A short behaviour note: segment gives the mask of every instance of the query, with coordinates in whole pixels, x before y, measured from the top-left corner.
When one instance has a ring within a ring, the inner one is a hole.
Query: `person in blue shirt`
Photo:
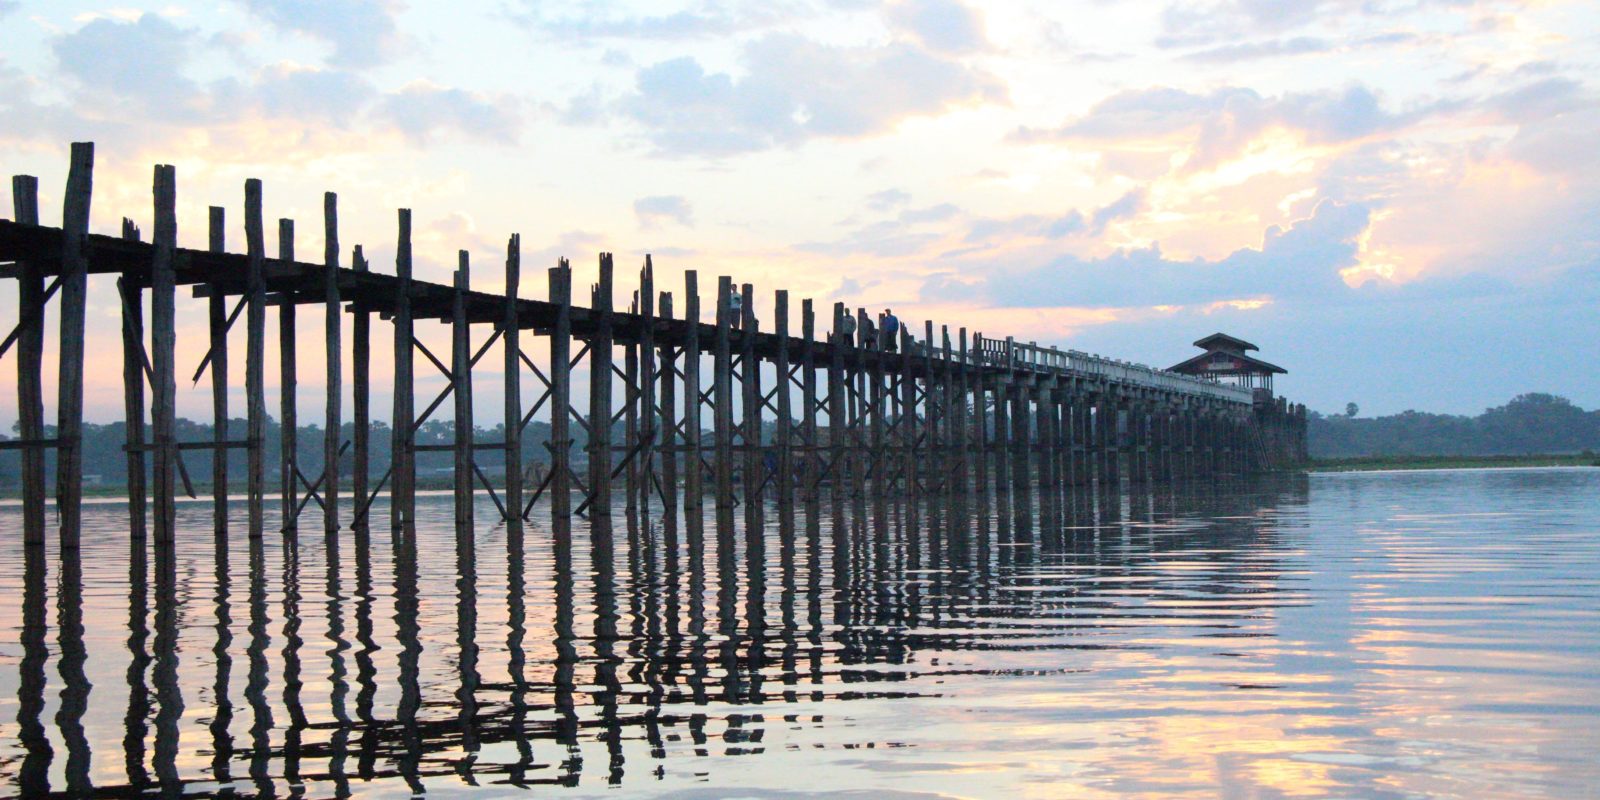
[[[897,352],[900,324],[897,318],[890,309],[885,309],[882,320],[881,330],[884,338],[884,345],[882,349],[886,352]]]

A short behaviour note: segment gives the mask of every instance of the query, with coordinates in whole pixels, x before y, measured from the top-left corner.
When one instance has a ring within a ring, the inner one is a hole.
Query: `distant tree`
[[[1348,418],[1355,418],[1359,413],[1359,407],[1355,402],[1350,402],[1346,404],[1345,413]]]
[[[1586,449],[1600,449],[1600,411],[1586,411],[1562,397],[1541,393],[1519,395],[1503,406],[1491,408],[1476,417],[1424,413],[1411,410],[1388,416],[1356,418],[1349,406],[1345,415],[1308,415],[1309,448],[1313,457],[1343,457],[1373,455],[1505,455],[1579,453]]]

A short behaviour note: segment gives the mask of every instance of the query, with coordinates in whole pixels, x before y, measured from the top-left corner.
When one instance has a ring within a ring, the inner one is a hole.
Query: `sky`
[[[546,1],[230,0],[155,3],[0,0],[0,171],[40,176],[42,218],[57,225],[70,141],[97,143],[93,230],[116,234],[125,215],[150,231],[152,166],[177,167],[180,245],[204,248],[207,205],[227,207],[229,250],[242,250],[243,181],[263,179],[268,217],[298,220],[297,253],[320,254],[322,192],[338,192],[342,245],[363,244],[375,270],[393,270],[396,207],[414,209],[419,278],[447,283],[461,248],[472,255],[474,289],[500,291],[507,237],[522,234],[525,297],[544,298],[543,268],[569,256],[584,287],[601,251],[616,252],[620,306],[648,252],[662,288],[681,291],[683,270],[699,270],[707,314],[718,274],[756,285],[758,315],[771,307],[772,291],[895,312],[918,332],[925,321],[1167,367],[1191,356],[1193,339],[1221,330],[1259,344],[1261,357],[1287,368],[1278,391],[1319,411],[1477,413],[1525,391],[1551,391],[1595,409],[1600,401],[1600,12],[1594,2],[1429,0],[1078,2],[792,0],[656,3]],[[117,302],[110,278],[91,282],[87,414],[95,422],[122,417]],[[206,341],[204,303],[180,298],[179,369],[199,362]],[[320,410],[321,353],[301,358],[301,418]],[[208,387],[180,381],[179,414],[208,419]],[[17,319],[15,289],[0,286],[0,327]],[[320,342],[320,314],[305,310],[299,334]],[[0,425],[15,420],[15,396],[0,391]],[[492,395],[482,394],[479,421],[498,419]],[[374,380],[388,375],[382,347],[374,353]]]

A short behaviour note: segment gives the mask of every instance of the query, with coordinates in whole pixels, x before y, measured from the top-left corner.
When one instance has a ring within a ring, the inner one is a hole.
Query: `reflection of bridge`
[[[453,452],[458,523],[471,523],[474,485],[488,489],[506,523],[516,528],[542,497],[557,517],[611,509],[613,482],[625,477],[627,505],[648,508],[654,493],[667,513],[698,514],[707,488],[719,507],[755,506],[768,494],[783,504],[817,496],[971,493],[1007,508],[1038,491],[1041,501],[1056,502],[1075,486],[1207,476],[1279,467],[1303,457],[1303,408],[1254,403],[1246,391],[1168,372],[939,327],[882,338],[865,312],[833,305],[830,334],[818,341],[812,301],[801,302],[799,336],[791,335],[788,292],[775,293],[771,333],[759,331],[752,287],[718,279],[715,325],[702,323],[696,273],[688,272],[678,319],[671,292],[657,293],[648,256],[628,312],[613,310],[612,257],[603,253],[589,308],[573,305],[570,268],[564,260],[549,271],[549,300],[521,299],[519,237],[508,242],[504,295],[471,292],[465,250],[452,287],[413,280],[409,210],[400,210],[395,276],[370,272],[359,245],[342,268],[334,194],[325,195],[325,254],[318,264],[295,260],[293,221],[280,220],[277,259],[266,256],[261,183],[251,179],[245,186],[246,255],[225,253],[224,209],[211,208],[208,251],[178,249],[174,169],[156,167],[153,244],[125,219],[121,239],[88,234],[93,146],[74,144],[61,229],[38,226],[36,180],[22,175],[12,181],[17,222],[0,224],[0,275],[18,280],[22,316],[4,347],[18,347],[20,438],[0,447],[22,450],[26,539],[44,541],[45,448],[55,448],[62,544],[77,546],[83,473],[81,445],[87,277],[115,273],[121,295],[131,515],[135,536],[145,527],[145,458],[152,459],[155,539],[171,541],[177,478],[189,485],[183,450],[210,451],[218,528],[224,525],[229,449],[248,451],[249,524],[256,535],[264,528],[267,405],[265,377],[267,307],[279,308],[280,417],[285,431],[297,430],[295,310],[300,304],[324,307],[326,354],[345,353],[343,310],[349,311],[354,438],[342,443],[342,358],[327,358],[324,474],[314,478],[300,471],[291,434],[281,454],[282,517],[290,530],[309,501],[321,506],[327,530],[364,525],[375,498],[389,490],[391,522],[401,528],[415,516],[416,452],[437,448]],[[210,368],[215,430],[211,442],[176,441],[175,297],[180,284],[209,301],[210,349],[194,379]],[[392,467],[370,483],[370,318],[374,311],[392,322],[395,347]],[[500,443],[473,442],[472,369],[498,343],[503,360],[506,434]],[[550,421],[548,478],[527,494],[518,479],[495,486],[473,457],[476,450],[503,450],[507,475],[522,475],[524,428],[542,410]],[[60,347],[58,422],[54,437],[45,435],[41,382],[46,303],[59,295]],[[245,319],[247,430],[241,439],[227,438],[229,331],[242,312]],[[415,433],[448,399],[453,401],[455,441],[450,445],[417,445]],[[449,383],[419,415],[415,405],[414,357],[419,352]],[[427,318],[451,322],[452,352],[440,359],[415,337],[414,323]],[[542,369],[523,348],[523,331],[548,339],[549,358]],[[587,360],[587,415],[574,400],[572,369]],[[346,448],[350,448],[350,510],[339,511]],[[530,374],[541,390],[536,402],[524,404],[521,385]],[[146,384],[152,393],[150,432],[144,429]],[[710,360],[710,388],[702,388],[703,360]],[[150,292],[148,352],[143,294]],[[474,345],[472,325],[493,329]]]
[[[880,515],[857,504],[808,503],[755,529],[739,526],[731,510],[652,525],[632,516],[593,519],[590,537],[538,523],[524,534],[457,536],[445,525],[390,537],[363,531],[301,544],[296,537],[187,538],[152,555],[145,542],[89,541],[47,568],[45,548],[24,548],[18,701],[20,760],[0,763],[0,786],[13,779],[24,796],[45,795],[58,773],[74,796],[141,796],[159,788],[189,796],[273,795],[291,788],[313,796],[345,796],[352,785],[392,793],[402,782],[417,792],[455,780],[519,785],[636,782],[664,763],[681,775],[686,757],[780,752],[788,729],[831,743],[885,734],[880,728],[853,732],[852,709],[959,691],[955,678],[1004,674],[1007,653],[1056,653],[1051,669],[1080,673],[1103,668],[1117,653],[1145,653],[1162,635],[1268,636],[1266,610],[1297,599],[1281,577],[1296,570],[1271,508],[1305,504],[1302,477],[1251,484],[1199,482],[1075,493],[1061,509],[1060,527],[1036,526],[1031,507],[991,521],[925,496],[919,513]],[[84,614],[84,589],[127,574],[127,616]],[[82,721],[115,719],[127,702],[121,747],[91,746]],[[127,661],[125,695],[114,681],[92,686],[84,668],[92,645],[95,659]],[[62,696],[60,714],[45,714],[47,685]],[[131,569],[95,554],[131,553]],[[981,668],[951,657],[989,654]]]

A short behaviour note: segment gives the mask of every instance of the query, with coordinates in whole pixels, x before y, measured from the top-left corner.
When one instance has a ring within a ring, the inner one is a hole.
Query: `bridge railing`
[[[1019,343],[1009,339],[981,339],[974,353],[974,360],[979,364],[1012,369],[1091,376],[1115,382],[1247,404],[1253,400],[1251,391],[1247,388],[1229,385],[1129,362],[1112,359],[1075,350],[1062,350],[1052,347],[1042,347],[1034,343]]]

